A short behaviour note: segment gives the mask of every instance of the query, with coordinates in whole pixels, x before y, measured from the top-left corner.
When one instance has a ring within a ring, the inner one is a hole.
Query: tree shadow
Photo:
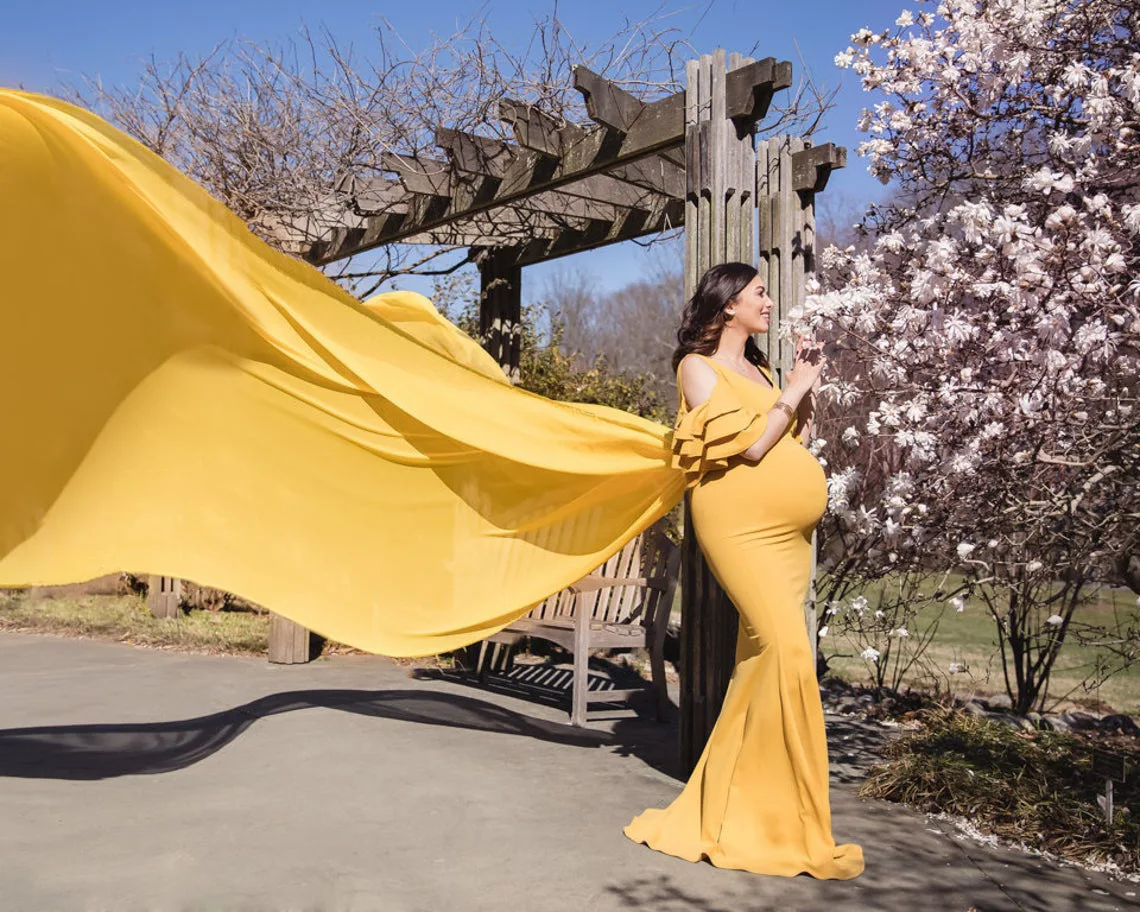
[[[904,733],[898,729],[890,729],[868,722],[841,716],[827,716],[826,728],[832,784],[859,785],[866,779],[868,769],[882,758],[887,744]]]
[[[260,718],[304,709],[325,708],[403,721],[508,734],[581,747],[601,747],[614,741],[608,733],[579,729],[530,717],[492,703],[460,695],[407,690],[368,691],[327,689],[277,693],[217,713],[184,720],[150,723],[66,725],[0,730],[0,777],[89,780],[177,771],[207,758],[234,740]]]
[[[874,841],[863,840],[868,859],[865,872],[853,881],[817,880],[804,873],[790,879],[718,870],[715,882],[689,873],[677,878],[666,873],[634,874],[605,884],[603,888],[622,908],[636,912],[760,912],[772,909],[855,909],[882,912],[910,912],[917,909],[976,910],[1009,910],[1013,912],[1116,912],[1136,905],[1127,894],[1130,884],[1109,882],[1102,876],[1062,867],[1018,852],[970,845],[948,846],[945,837],[932,835],[905,822],[876,827]]]

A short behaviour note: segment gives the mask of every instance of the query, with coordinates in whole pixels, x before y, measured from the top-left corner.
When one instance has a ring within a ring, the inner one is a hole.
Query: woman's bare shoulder
[[[709,398],[718,378],[715,370],[707,358],[691,352],[681,360],[678,369],[679,384],[686,404],[692,409]]]
[[[678,370],[682,378],[705,378],[715,376],[715,370],[707,357],[696,353],[689,353],[684,356],[679,363]]]

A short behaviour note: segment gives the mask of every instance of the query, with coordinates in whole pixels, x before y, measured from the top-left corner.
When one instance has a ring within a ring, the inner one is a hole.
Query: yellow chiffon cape
[[[541,599],[584,575],[679,501],[684,475],[669,462],[667,428],[617,410],[549,401],[509,386],[495,362],[416,294],[395,291],[361,303],[311,267],[275,251],[252,235],[240,220],[177,170],[92,114],[51,98],[0,89],[0,587],[72,582],[123,569],[185,578],[240,594],[335,640],[387,655],[426,655],[472,643],[503,627]]]

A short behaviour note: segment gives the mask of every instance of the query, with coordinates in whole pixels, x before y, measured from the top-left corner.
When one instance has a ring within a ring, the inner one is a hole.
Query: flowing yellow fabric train
[[[182,577],[239,593],[332,638],[378,653],[422,656],[474,642],[513,620],[542,598],[582,576],[680,500],[685,480],[669,463],[666,428],[619,411],[553,402],[510,387],[493,361],[417,295],[396,291],[361,304],[313,268],[273,251],[191,180],[94,115],[51,98],[0,90],[0,427],[0,586],[69,582],[123,569]]]

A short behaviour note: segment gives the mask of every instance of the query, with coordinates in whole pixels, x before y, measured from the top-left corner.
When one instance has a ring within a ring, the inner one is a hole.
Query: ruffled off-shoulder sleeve
[[[681,413],[673,429],[671,465],[685,473],[688,487],[694,486],[705,472],[728,468],[732,458],[743,452],[759,439],[766,426],[767,416],[747,407],[723,379],[718,379],[708,400],[692,409]]]

